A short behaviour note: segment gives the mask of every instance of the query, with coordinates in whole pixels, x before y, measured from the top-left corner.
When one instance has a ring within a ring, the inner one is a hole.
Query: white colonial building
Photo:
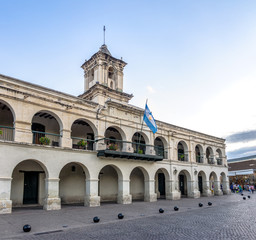
[[[202,196],[229,194],[228,171],[225,150],[225,140],[159,121],[157,121],[158,131],[155,135],[145,126],[141,132],[141,126],[144,110],[129,104],[132,95],[123,92],[123,70],[126,64],[123,60],[114,58],[108,50],[106,45],[102,45],[99,51],[83,64],[85,92],[77,97],[6,76],[0,74],[0,213],[11,213],[12,207],[37,205],[42,206],[47,210],[55,210],[60,209],[62,204],[83,204],[87,206],[99,206],[101,202],[110,201],[122,204],[129,204],[134,200],[155,201],[159,198],[176,200],[184,196],[195,198]]]

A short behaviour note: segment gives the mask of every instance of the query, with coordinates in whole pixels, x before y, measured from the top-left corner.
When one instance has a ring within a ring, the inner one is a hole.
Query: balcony
[[[215,162],[214,161],[214,157],[208,157],[208,164],[214,164]]]
[[[33,135],[33,144],[49,145],[52,146],[59,147],[60,145],[60,139],[62,136],[58,134],[48,133],[46,132],[32,131]]]
[[[222,165],[223,164],[222,159],[223,158],[217,158],[217,165]]]
[[[204,157],[199,155],[197,155],[196,158],[196,162],[199,163],[203,163],[204,161]]]
[[[76,149],[89,150],[93,150],[93,145],[95,141],[95,140],[90,139],[86,139],[74,137],[72,137],[72,143],[73,141],[72,148]]]
[[[0,127],[0,140],[14,141],[14,129],[13,127],[1,126]]]
[[[160,161],[164,159],[164,151],[159,150],[156,154],[153,150],[157,148],[158,150],[158,147],[153,145],[144,144],[135,142],[124,141],[116,139],[115,140],[107,138],[102,138],[104,139],[98,139],[94,141],[98,143],[102,143],[102,145],[103,149],[99,150],[98,151],[97,156],[100,157],[122,158],[131,159],[141,160],[152,161]],[[150,154],[147,153],[150,152]],[[105,144],[108,143],[110,144]]]
[[[180,161],[184,161],[188,162],[188,154],[184,153],[178,153],[178,160]]]

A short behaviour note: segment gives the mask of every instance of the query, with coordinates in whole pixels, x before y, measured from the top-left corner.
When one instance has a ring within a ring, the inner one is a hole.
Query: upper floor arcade
[[[208,142],[203,136],[191,140],[189,135],[177,136],[168,135],[168,132],[163,129],[154,135],[146,128],[140,130],[129,122],[129,124],[122,124],[121,122],[106,120],[107,117],[99,119],[95,116],[74,114],[67,112],[61,112],[57,109],[42,108],[41,106],[26,108],[20,111],[23,105],[15,101],[7,101],[0,97],[0,140],[5,141],[10,141],[54,147],[58,147],[74,149],[78,149],[82,151],[97,151],[98,157],[125,158],[153,161],[167,160],[184,162],[182,164],[191,163],[226,166],[226,161],[224,140],[213,142],[211,138]]]

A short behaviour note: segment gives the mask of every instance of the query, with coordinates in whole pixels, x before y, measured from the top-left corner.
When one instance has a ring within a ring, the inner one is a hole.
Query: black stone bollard
[[[174,208],[174,211],[178,211],[179,209],[176,205]]]
[[[247,197],[250,198],[250,196]]]
[[[159,210],[159,213],[164,213],[164,211],[161,207]]]
[[[203,204],[201,203],[199,203],[199,207],[203,207]]]
[[[121,213],[118,214],[118,219],[123,219],[124,217],[125,216]]]
[[[208,205],[211,206],[213,204],[210,202],[208,202]]]
[[[98,223],[100,220],[97,216],[93,218],[93,222],[96,223]]]
[[[245,194],[241,193],[241,197],[242,196]]]
[[[246,197],[243,197],[243,200],[246,200]]]
[[[23,231],[26,232],[30,232],[31,230],[31,226],[27,224],[23,226]]]

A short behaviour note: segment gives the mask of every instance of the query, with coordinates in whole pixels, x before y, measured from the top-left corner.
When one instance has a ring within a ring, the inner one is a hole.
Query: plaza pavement
[[[164,200],[159,200],[153,203],[145,202],[134,202],[128,205],[123,205],[111,203],[102,204],[102,206],[93,208],[78,206],[62,206],[62,209],[58,211],[47,211],[40,209],[22,208],[18,209],[14,209],[12,214],[4,215],[0,215],[0,239],[66,239],[70,240],[75,239],[179,239],[228,239],[232,240],[237,239],[256,239],[256,194],[250,194],[246,192],[245,196],[251,195],[251,198],[244,200],[240,194],[234,194],[221,196],[207,197],[203,197],[198,199],[184,198],[178,201]],[[32,228],[31,232],[27,233],[23,232],[22,228],[24,224],[30,224]],[[97,215],[100,219],[100,223],[93,223],[92,218]],[[124,214],[124,219],[120,220],[116,217],[120,212]],[[158,211],[161,206],[165,211],[162,215]],[[172,208],[177,205],[180,211],[176,212]],[[198,205],[199,201],[205,205],[201,209]],[[214,204],[210,207],[206,204],[210,201]]]

